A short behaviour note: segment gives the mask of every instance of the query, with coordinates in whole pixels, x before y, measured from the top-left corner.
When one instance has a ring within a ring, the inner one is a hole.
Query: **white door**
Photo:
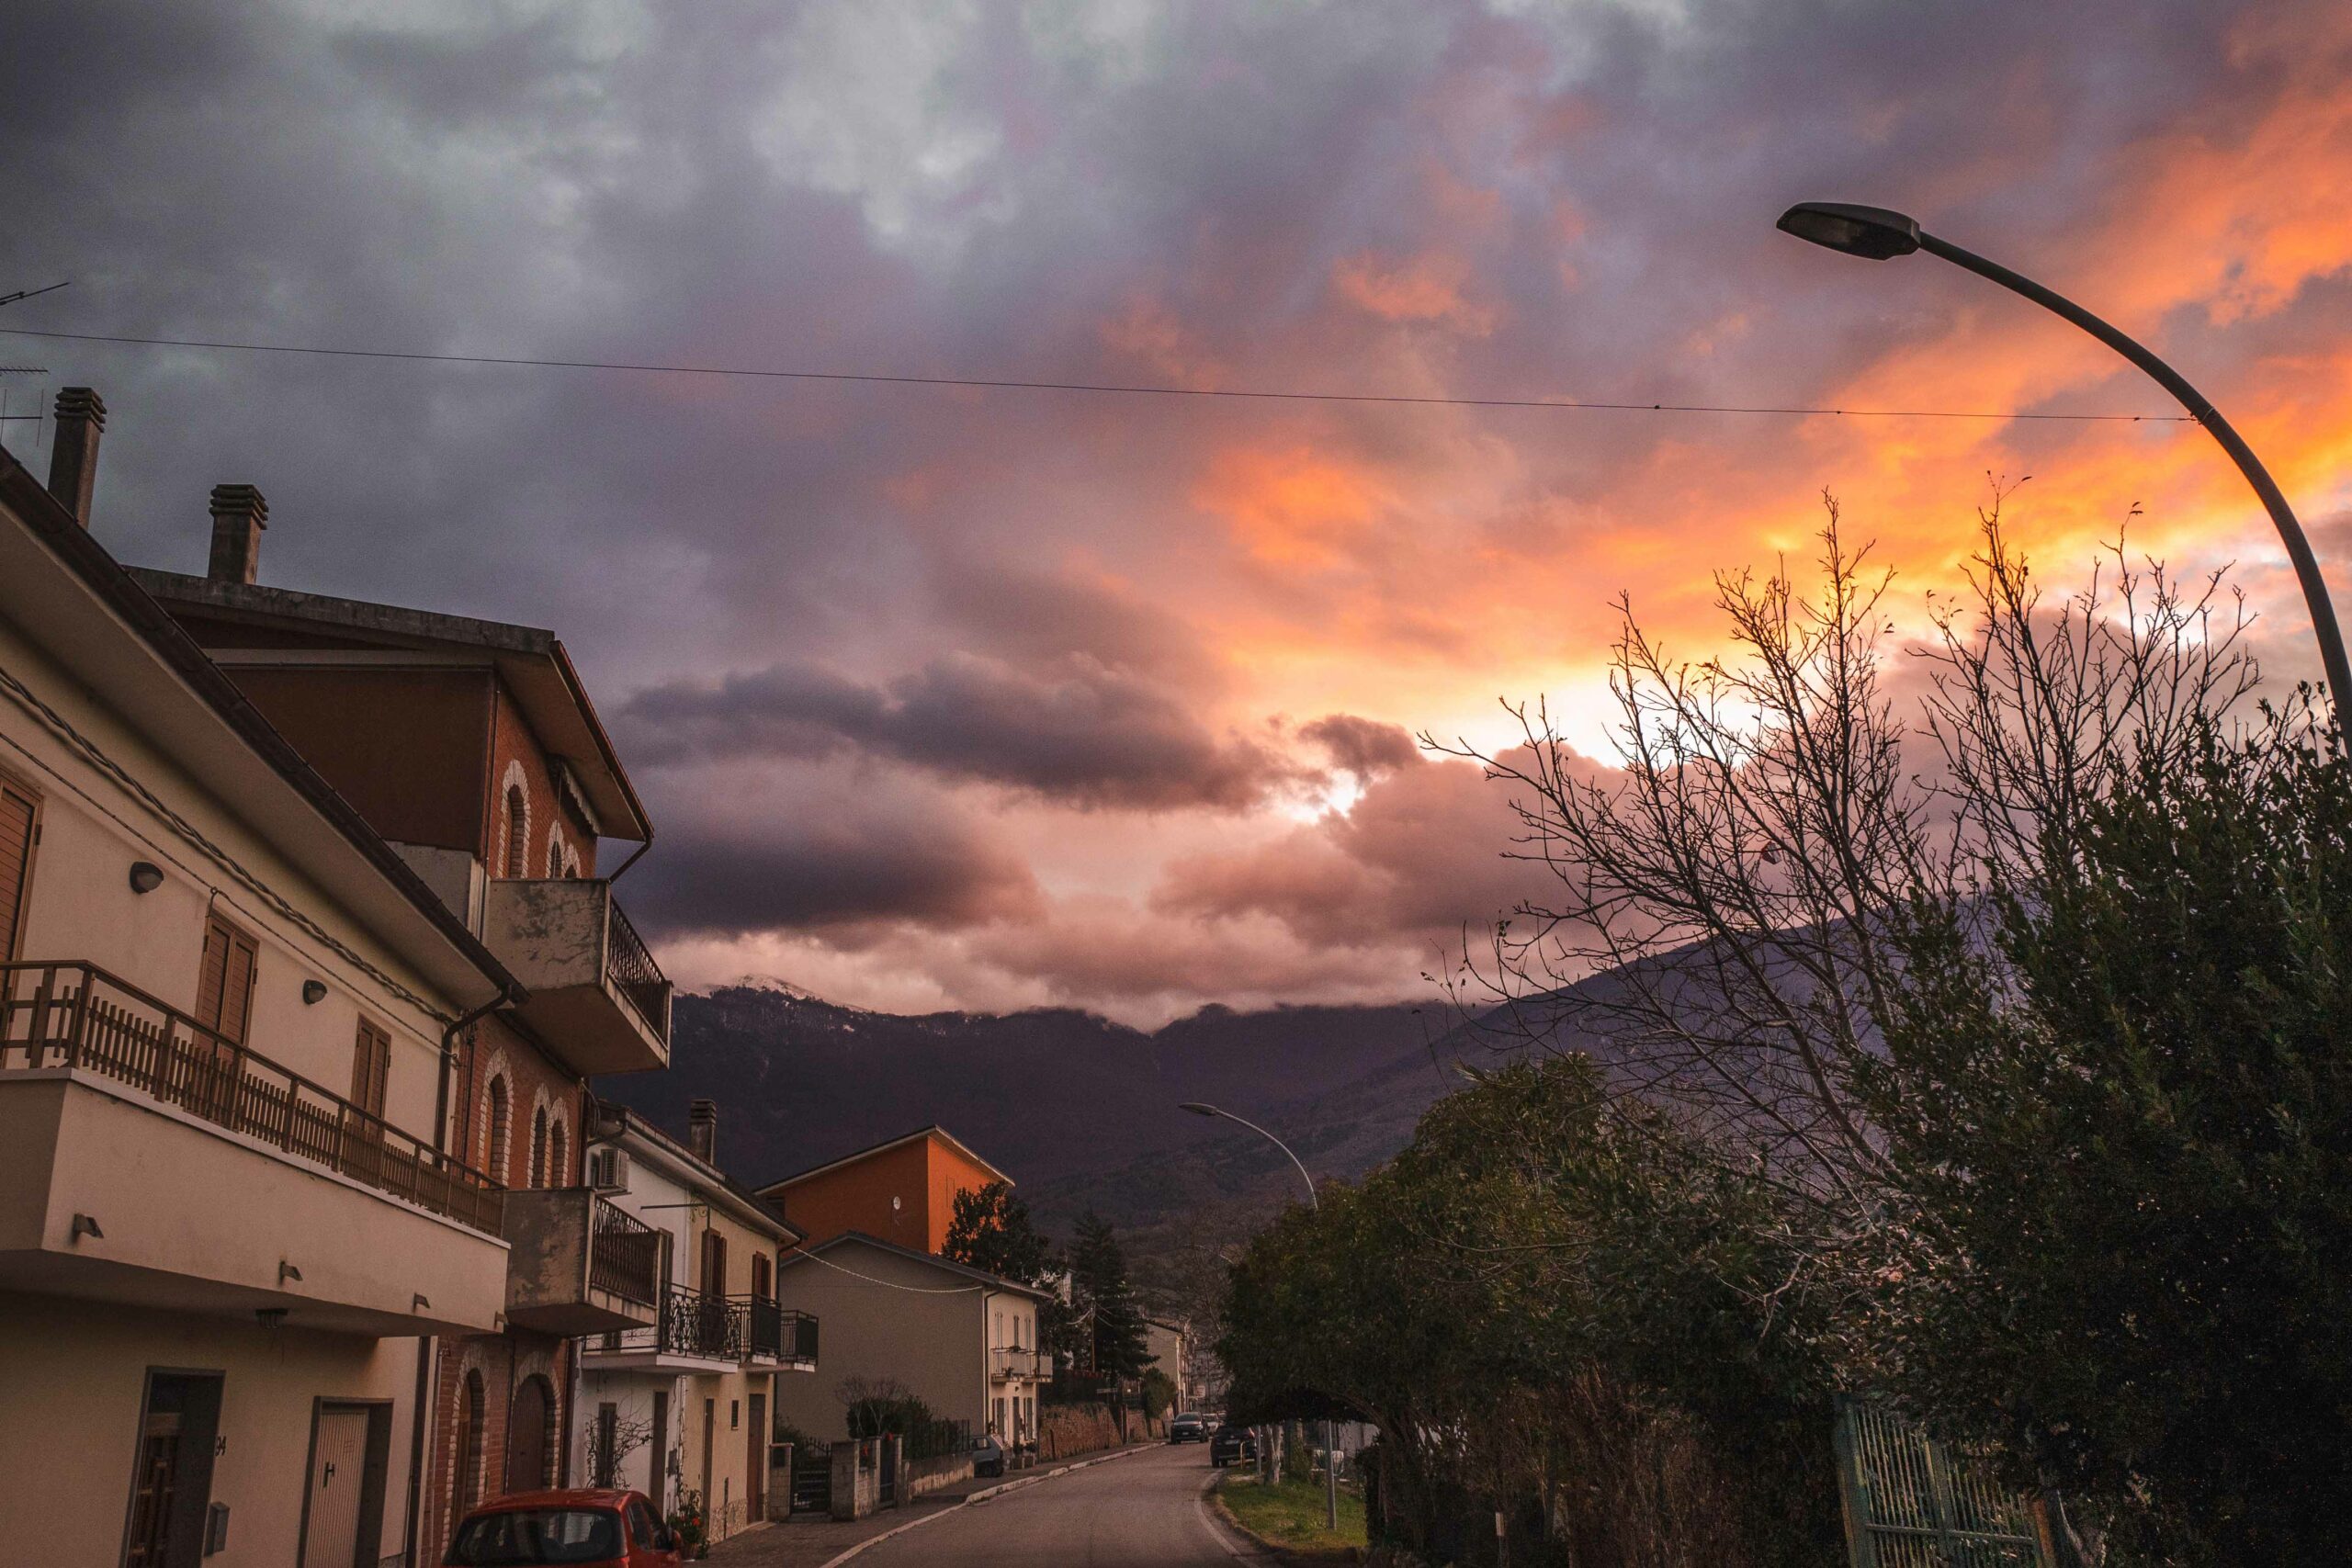
[[[366,1466],[368,1416],[365,1410],[322,1409],[316,1420],[302,1568],[356,1568],[360,1562],[358,1534]]]

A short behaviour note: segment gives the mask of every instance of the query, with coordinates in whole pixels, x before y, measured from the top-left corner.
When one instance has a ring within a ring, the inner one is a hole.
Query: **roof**
[[[514,999],[528,993],[419,875],[288,743],[189,635],[13,456],[0,450],[0,506],[15,515],[51,558],[119,619],[148,651],[269,771],[311,808],[337,840],[357,852],[396,894],[477,976]],[[51,595],[40,607],[66,611],[60,596]]]
[[[333,633],[369,647],[287,650],[230,656],[224,662],[311,663],[337,666],[365,662],[387,649],[424,655],[462,653],[497,669],[548,750],[575,765],[598,819],[600,835],[642,842],[652,836],[650,820],[560,640],[550,631],[524,626],[151,569],[132,568],[129,574],[159,601],[229,623],[282,631]]]
[[[927,1265],[936,1269],[1003,1292],[1024,1295],[1041,1302],[1054,1299],[1050,1292],[1038,1287],[1023,1284],[937,1255],[912,1249],[854,1229],[841,1233],[813,1247],[800,1246],[779,1256],[778,1271],[813,1258],[844,1244],[857,1243],[893,1256]]]
[[[646,1118],[619,1103],[600,1099],[595,1102],[598,1119],[611,1119],[619,1122],[619,1134],[611,1134],[591,1130],[590,1144],[610,1143],[616,1135],[633,1135],[654,1147],[708,1185],[718,1187],[741,1202],[761,1223],[796,1244],[805,1239],[808,1232],[788,1220],[767,1200],[691,1151]]]
[[[1012,1179],[998,1169],[941,1127],[934,1123],[868,1146],[767,1183],[758,1190],[767,1195],[844,1166],[861,1161],[916,1141],[936,1137],[991,1177],[1010,1187],[1014,1185]]]

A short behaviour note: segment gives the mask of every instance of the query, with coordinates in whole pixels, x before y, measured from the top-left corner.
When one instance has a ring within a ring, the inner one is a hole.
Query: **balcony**
[[[773,1299],[754,1296],[729,1297],[730,1308],[744,1314],[746,1325],[744,1342],[747,1360],[755,1365],[779,1364],[793,1370],[813,1371],[816,1367],[819,1320],[814,1315],[784,1309]]]
[[[493,879],[484,894],[483,938],[488,946],[531,994],[518,1010],[526,1021],[579,1071],[590,1076],[661,1069],[668,1062],[672,987],[616,901],[606,880],[575,879]]]
[[[654,1321],[637,1327],[605,1334],[582,1345],[591,1364],[603,1367],[718,1371],[737,1366],[748,1359],[746,1314],[737,1312],[729,1301],[671,1283],[663,1288]]]
[[[503,1303],[507,1250],[500,1237],[504,1193],[486,1178],[334,1093],[87,963],[0,964],[0,1275],[16,1287],[94,1300],[223,1314],[285,1310],[293,1325],[380,1336],[485,1331],[495,1327]]]
[[[999,1348],[991,1352],[991,1376],[996,1382],[1017,1378],[1032,1381],[1049,1381],[1052,1374],[1052,1359],[1050,1354],[1035,1348],[1014,1347]]]
[[[506,1193],[504,1235],[510,1247],[506,1289],[506,1314],[511,1323],[549,1334],[577,1336],[652,1325],[661,1293],[662,1264],[660,1234],[587,1188],[518,1190]]]

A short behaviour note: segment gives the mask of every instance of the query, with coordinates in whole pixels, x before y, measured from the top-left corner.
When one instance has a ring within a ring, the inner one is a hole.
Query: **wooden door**
[[[301,1562],[302,1568],[362,1568],[360,1529],[367,1466],[369,1416],[365,1409],[322,1408],[316,1416]]]
[[[129,1548],[124,1560],[127,1568],[164,1568],[178,1475],[183,1416],[178,1411],[149,1413],[142,1431],[139,1468],[135,1482]]]
[[[357,1024],[350,1098],[355,1106],[379,1121],[384,1117],[390,1043],[388,1032],[363,1017]]]
[[[723,1299],[726,1294],[726,1238],[714,1229],[706,1229],[703,1235],[701,1281],[700,1288],[704,1294],[714,1299]]]
[[[702,1504],[707,1529],[717,1523],[713,1494],[713,1478],[716,1425],[716,1398],[705,1398],[703,1410],[700,1479]]]
[[[748,1409],[746,1508],[748,1521],[759,1521],[765,1517],[765,1483],[771,1437],[768,1428],[765,1393],[755,1392],[749,1395]]]
[[[535,1374],[524,1380],[510,1408],[505,1491],[510,1493],[541,1489],[551,1484],[549,1437],[553,1412],[550,1386],[544,1377]]]
[[[667,1390],[657,1390],[652,1393],[650,1483],[649,1489],[656,1512],[666,1517],[671,1506],[669,1487],[670,1465],[668,1424],[669,1409],[669,1394]]]
[[[0,964],[17,959],[17,942],[28,891],[35,816],[35,798],[5,779],[0,779]]]

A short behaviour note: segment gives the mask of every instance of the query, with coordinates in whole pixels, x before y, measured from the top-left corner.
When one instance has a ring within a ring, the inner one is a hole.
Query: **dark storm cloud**
[[[1324,748],[1336,769],[1352,773],[1366,782],[1385,773],[1413,765],[1421,760],[1419,749],[1412,734],[1402,726],[1350,715],[1331,715],[1300,727],[1301,737]]]
[[[1072,804],[1154,809],[1190,806],[1230,809],[1250,806],[1297,774],[1265,745],[1211,733],[1174,692],[1080,655],[1033,670],[960,653],[945,656],[888,683],[868,685],[807,664],[778,665],[710,684],[677,682],[634,694],[618,716],[641,755],[664,765],[748,757],[816,758],[845,749],[907,763],[951,778],[1009,786]]]

